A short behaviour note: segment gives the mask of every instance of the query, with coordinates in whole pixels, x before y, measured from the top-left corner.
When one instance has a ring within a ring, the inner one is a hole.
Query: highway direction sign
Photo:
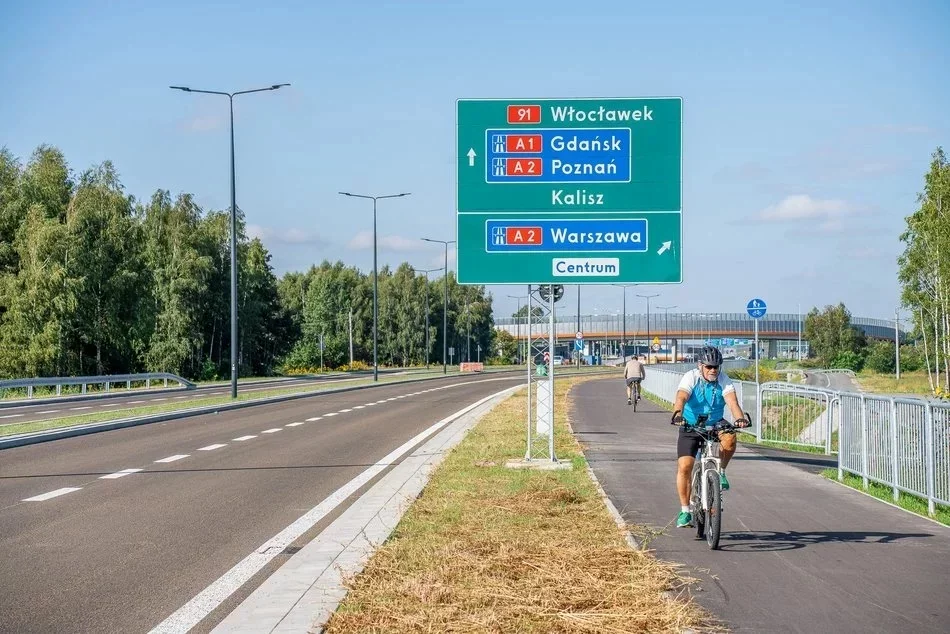
[[[682,98],[674,98],[586,99],[460,99],[457,103],[457,199],[458,281],[463,284],[569,283],[574,284],[650,283],[682,283]]]

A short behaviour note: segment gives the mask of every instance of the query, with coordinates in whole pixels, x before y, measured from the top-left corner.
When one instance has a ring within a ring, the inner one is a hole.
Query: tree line
[[[24,165],[7,149],[0,149],[0,377],[56,376],[166,371],[201,380],[230,376],[230,223],[228,210],[203,210],[190,193],[173,194],[162,188],[141,202],[124,190],[115,167],[109,160],[74,175],[60,149],[42,144]],[[247,237],[243,212],[237,208],[239,374],[265,375],[292,368],[334,367],[372,363],[372,272],[365,274],[354,267],[325,261],[305,272],[288,272],[278,279],[271,264],[271,255],[259,239]],[[429,359],[442,362],[442,278],[428,281],[405,262],[394,270],[384,267],[379,274],[378,358],[381,365],[419,365]],[[492,300],[483,287],[458,285],[449,272],[448,344],[455,348],[454,361],[486,355],[493,342]],[[426,349],[425,304],[428,297],[430,325]]]

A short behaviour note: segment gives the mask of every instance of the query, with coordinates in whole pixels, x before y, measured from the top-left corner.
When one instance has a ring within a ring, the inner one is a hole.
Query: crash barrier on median
[[[895,501],[902,491],[927,500],[930,516],[935,515],[935,504],[950,505],[950,404],[921,398],[901,398],[837,391],[779,382],[766,382],[757,387],[753,382],[734,381],[744,411],[755,412],[753,426],[746,431],[754,432],[758,440],[802,450],[821,449],[825,454],[838,456],[839,480],[847,473],[861,477],[866,488],[871,481],[892,488]],[[672,405],[682,373],[651,368],[643,383],[643,390]]]
[[[480,362],[461,362],[460,365],[460,372],[482,372],[484,369],[484,364]]]
[[[168,387],[169,381],[176,382],[182,387],[189,389],[195,389],[196,385],[172,373],[158,372],[153,373],[90,376],[80,377],[45,377],[18,379],[0,380],[0,397],[4,396],[6,390],[25,390],[27,399],[32,399],[37,388],[46,387],[55,389],[56,396],[62,396],[63,386],[81,386],[81,394],[87,394],[88,386],[102,386],[102,392],[110,392],[113,385],[125,383],[126,389],[131,389],[132,383],[143,383],[146,389],[152,387],[153,382],[160,382],[164,387]]]

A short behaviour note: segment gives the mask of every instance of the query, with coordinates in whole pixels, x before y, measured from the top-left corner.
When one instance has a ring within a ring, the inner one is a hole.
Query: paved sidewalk
[[[572,391],[572,427],[607,495],[629,524],[647,525],[657,533],[646,544],[659,558],[683,564],[683,573],[700,580],[692,589],[700,603],[737,632],[947,632],[950,616],[950,528],[907,513],[821,477],[810,470],[777,460],[741,445],[728,468],[731,490],[724,494],[722,550],[710,551],[705,541],[696,539],[695,529],[676,529],[673,524],[680,507],[675,489],[676,429],[669,424],[670,414],[644,399],[635,414],[627,405],[621,381],[612,379],[581,384]]]

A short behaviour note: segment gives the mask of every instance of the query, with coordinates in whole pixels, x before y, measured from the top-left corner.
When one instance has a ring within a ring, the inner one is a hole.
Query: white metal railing
[[[126,389],[131,389],[132,383],[144,383],[146,389],[150,388],[153,381],[161,381],[164,387],[168,386],[169,381],[177,382],[183,387],[189,389],[196,388],[195,384],[175,374],[164,372],[149,373],[89,376],[81,377],[46,377],[0,380],[0,397],[5,390],[16,389],[26,391],[26,398],[33,399],[35,388],[42,387],[55,387],[56,396],[61,396],[63,386],[81,386],[81,394],[87,394],[88,386],[103,386],[103,392],[110,392],[112,385],[125,383]]]
[[[642,386],[643,390],[672,405],[675,400],[677,388],[685,372],[696,367],[696,363],[687,363],[685,364],[663,364],[662,368],[655,366],[647,366]],[[737,391],[740,405],[744,412],[757,412],[757,395],[754,382],[738,381],[733,381]],[[753,434],[758,430],[758,416],[753,416],[753,426],[740,431]],[[732,421],[732,413],[727,411],[725,415],[726,419]]]
[[[826,454],[837,454],[839,480],[847,473],[861,477],[866,488],[869,482],[876,482],[892,488],[895,501],[902,491],[927,500],[929,513],[934,516],[936,504],[950,505],[950,403],[919,398],[899,398],[877,395],[835,391],[787,383],[769,382],[757,386],[750,382],[735,381],[743,411],[755,412],[752,429],[757,439],[792,446],[809,446],[823,449]],[[672,405],[682,372],[662,370],[652,366],[647,369],[642,389]]]

